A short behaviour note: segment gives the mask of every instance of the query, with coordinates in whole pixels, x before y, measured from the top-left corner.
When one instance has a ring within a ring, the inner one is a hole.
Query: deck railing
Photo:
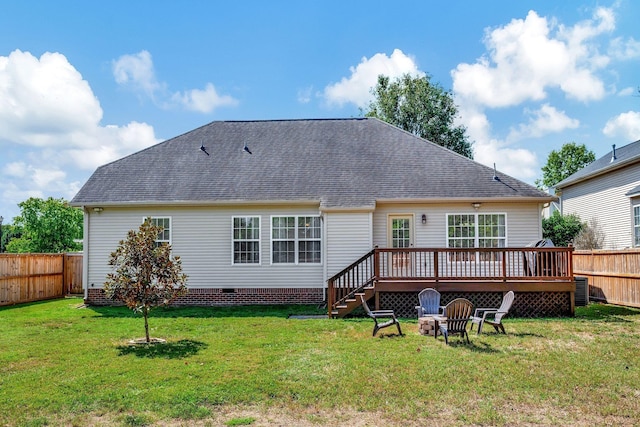
[[[329,307],[333,308],[351,297],[362,288],[380,281],[409,281],[431,283],[451,281],[480,282],[540,282],[573,281],[572,256],[573,247],[556,247],[534,248],[518,248],[376,248],[328,280],[328,299]]]

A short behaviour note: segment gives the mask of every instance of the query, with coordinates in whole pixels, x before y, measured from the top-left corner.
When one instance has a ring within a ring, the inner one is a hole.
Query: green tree
[[[580,233],[584,226],[579,217],[575,214],[567,215],[562,215],[557,210],[548,218],[542,218],[543,237],[546,238],[551,239],[555,246],[567,246],[574,241],[575,237]]]
[[[167,305],[186,292],[186,286],[187,276],[183,273],[180,257],[171,255],[171,246],[165,243],[158,245],[156,239],[163,228],[154,224],[151,219],[147,218],[136,233],[133,229],[128,232],[126,240],[120,241],[117,250],[110,255],[109,264],[114,268],[114,272],[108,274],[104,287],[105,295],[112,300],[122,302],[135,312],[141,313],[144,318],[146,343],[150,342],[148,319],[149,311],[153,308],[162,305]]]
[[[28,250],[20,250],[22,245],[23,247],[26,242],[24,239],[21,239],[23,233],[21,227],[14,225],[2,225],[2,242],[0,246],[3,252],[16,253],[28,252]]]
[[[83,231],[83,214],[81,210],[70,206],[64,199],[55,199],[51,197],[45,200],[33,197],[18,204],[21,214],[13,219],[14,225],[22,230],[21,236],[12,238],[7,242],[6,252],[57,253],[81,250],[82,244],[77,242],[76,239],[81,239]]]
[[[392,82],[387,76],[379,75],[376,87],[371,90],[375,98],[369,105],[365,113],[365,117],[375,117],[458,153],[469,158],[473,158],[473,151],[464,126],[454,126],[454,120],[458,112],[451,93],[445,90],[438,84],[431,83],[430,76],[416,77],[406,74]]]
[[[595,155],[593,151],[587,149],[584,144],[576,144],[574,141],[563,145],[559,151],[553,150],[549,155],[546,163],[542,168],[543,176],[542,180],[536,180],[536,185],[540,188],[546,187],[547,188],[551,187],[573,174],[587,165],[595,161]]]

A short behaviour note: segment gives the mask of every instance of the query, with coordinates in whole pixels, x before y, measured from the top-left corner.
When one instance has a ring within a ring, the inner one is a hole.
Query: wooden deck
[[[330,317],[343,317],[359,306],[357,295],[363,293],[368,299],[375,298],[375,309],[380,309],[381,294],[416,293],[427,287],[433,287],[442,293],[461,294],[504,293],[512,289],[516,294],[528,294],[526,303],[535,307],[525,311],[530,315],[545,314],[544,305],[546,300],[554,300],[546,304],[559,305],[557,298],[548,298],[548,294],[567,294],[565,309],[556,309],[568,314],[573,314],[575,285],[573,274],[571,247],[527,248],[407,248],[401,249],[375,248],[355,262],[328,280],[328,309]],[[388,302],[383,308],[397,309]],[[536,295],[545,300],[541,302],[536,300]],[[392,302],[394,297],[385,299]],[[414,298],[410,294],[405,298]]]

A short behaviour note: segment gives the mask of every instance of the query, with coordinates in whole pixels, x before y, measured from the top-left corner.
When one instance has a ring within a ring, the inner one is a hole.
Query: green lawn
[[[33,426],[58,425],[172,425],[229,426],[233,425],[362,426],[393,425],[640,425],[640,310],[597,304],[577,309],[576,318],[546,319],[505,319],[508,335],[496,335],[490,327],[484,335],[471,334],[472,345],[465,345],[457,336],[451,339],[452,344],[418,335],[416,319],[402,319],[403,337],[393,335],[395,328],[383,329],[382,336],[371,338],[372,320],[289,319],[288,314],[319,313],[313,306],[156,309],[149,318],[152,336],[168,339],[165,345],[136,347],[127,345],[129,339],[144,336],[143,320],[125,308],[81,307],[81,299],[61,300],[0,308],[0,425]]]

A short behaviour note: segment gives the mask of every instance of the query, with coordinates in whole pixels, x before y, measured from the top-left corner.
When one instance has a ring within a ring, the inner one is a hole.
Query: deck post
[[[329,279],[328,284],[328,293],[327,297],[328,303],[327,308],[328,306],[329,317],[331,318],[333,317],[332,313],[335,300],[334,293],[334,281],[333,279]]]
[[[502,255],[503,260],[502,265],[502,272],[503,282],[506,282],[507,280],[507,261],[508,257],[507,256],[507,252],[503,252]]]
[[[436,283],[438,282],[439,272],[439,265],[438,261],[439,257],[439,254],[437,250],[434,250],[433,253],[434,258],[433,262],[434,270],[434,278]]]

